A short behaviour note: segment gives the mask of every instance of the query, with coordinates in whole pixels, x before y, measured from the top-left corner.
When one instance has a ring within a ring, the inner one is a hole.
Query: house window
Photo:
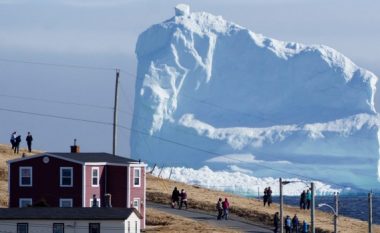
[[[53,233],[64,233],[64,223],[53,223]]]
[[[21,208],[25,207],[29,207],[32,206],[32,199],[30,198],[22,198],[20,199],[19,200],[19,207]]]
[[[63,208],[68,208],[73,207],[73,199],[66,199],[63,198],[59,199],[59,206]]]
[[[135,233],[138,233],[138,223],[139,222],[135,221]]]
[[[133,201],[133,208],[137,209],[138,210],[139,210],[140,200],[140,198],[134,198]]]
[[[96,207],[100,207],[100,198],[96,198],[96,205],[97,203]],[[91,198],[90,201],[90,207],[94,207],[93,202],[93,198]]]
[[[92,167],[92,186],[94,187],[98,187],[99,185],[99,167]]]
[[[134,186],[136,187],[140,187],[141,183],[141,168],[134,168]]]
[[[28,223],[17,223],[17,233],[28,233]]]
[[[130,233],[131,233],[130,228],[130,221],[128,221],[127,224],[127,232]]]
[[[60,186],[63,187],[72,187],[73,185],[73,168],[71,167],[61,167],[60,170]]]
[[[89,223],[89,233],[100,233],[100,223]]]
[[[19,185],[21,186],[28,187],[32,186],[32,167],[20,167],[19,170]]]

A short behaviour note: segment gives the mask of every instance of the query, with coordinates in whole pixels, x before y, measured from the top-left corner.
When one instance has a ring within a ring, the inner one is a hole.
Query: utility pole
[[[120,70],[118,69],[116,69],[116,76],[115,93],[114,106],[113,123],[113,145],[112,150],[114,157],[116,154],[117,134],[117,118],[118,98],[118,94],[119,76]]]
[[[280,198],[280,233],[283,233],[284,226],[283,211],[283,187],[282,178],[279,178],[279,182]]]
[[[369,194],[368,192],[368,208],[369,206],[368,214],[369,212],[368,219],[368,233],[372,233],[372,190]]]
[[[334,221],[334,233],[337,233],[338,216],[339,210],[339,192],[338,192],[336,193],[335,194],[335,206]]]
[[[315,233],[315,186],[314,182],[311,182],[311,233]]]

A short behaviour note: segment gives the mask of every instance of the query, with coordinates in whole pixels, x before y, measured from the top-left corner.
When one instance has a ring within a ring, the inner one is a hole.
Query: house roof
[[[133,212],[142,220],[142,216],[136,209],[132,208],[63,208],[41,207],[27,207],[25,208],[0,208],[0,220],[22,219],[25,220],[46,220],[50,219],[55,220],[124,220],[128,218]]]
[[[116,155],[115,156],[111,154],[107,153],[99,152],[74,153],[72,153],[50,152],[46,152],[46,153],[39,154],[31,156],[24,157],[7,161],[8,163],[12,163],[31,159],[44,156],[50,156],[70,161],[82,164],[91,163],[98,163],[117,164],[126,165],[131,164],[135,164],[139,163],[139,161],[132,159]]]

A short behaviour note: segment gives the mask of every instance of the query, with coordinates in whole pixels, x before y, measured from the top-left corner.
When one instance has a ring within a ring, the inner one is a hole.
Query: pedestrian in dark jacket
[[[32,144],[33,138],[30,132],[28,132],[26,139],[27,144],[29,153],[33,152],[32,151]]]
[[[269,208],[272,202],[272,192],[271,187],[268,187],[267,192],[267,201]]]
[[[16,137],[16,132],[13,132],[11,135],[10,141],[12,148],[13,151],[15,147]]]
[[[180,195],[181,200],[180,203],[179,209],[181,209],[184,204],[186,209],[188,208],[187,201],[187,194],[184,189],[182,189]]]
[[[216,204],[216,208],[218,213],[217,216],[217,220],[221,220],[223,212],[223,207],[222,198],[219,198],[217,203]]]
[[[222,203],[223,211],[223,215],[222,217],[226,220],[228,220],[229,209],[229,205],[230,206],[227,198],[225,198],[225,199]]]
[[[274,223],[273,221],[274,225],[275,229],[274,228],[274,233],[277,233],[278,231],[280,219],[279,218],[279,212],[276,212],[274,216]]]
[[[292,225],[291,225],[292,223],[291,218],[288,216],[286,216],[285,221],[285,227],[286,233],[291,233],[291,229]]]
[[[304,189],[300,196],[300,209],[306,209],[306,193]]]
[[[266,204],[268,199],[268,194],[267,196],[268,192],[267,193],[268,189],[267,186],[264,190],[263,202],[264,206],[264,208]]]
[[[308,189],[306,195],[307,206],[308,211],[309,210],[311,205],[311,200],[312,196],[311,198],[311,193]]]
[[[18,135],[15,139],[14,153],[17,154],[15,153],[19,154],[19,148],[21,141],[21,135]]]
[[[302,233],[308,233],[309,231],[309,229],[307,228],[309,228],[307,223],[304,219],[302,227]]]
[[[171,200],[172,198],[172,203],[171,205],[173,209],[177,203],[178,208],[179,206],[180,193],[179,190],[178,191],[177,187],[175,187],[172,193]]]
[[[297,215],[295,214],[292,220],[292,232],[299,233],[299,221]]]

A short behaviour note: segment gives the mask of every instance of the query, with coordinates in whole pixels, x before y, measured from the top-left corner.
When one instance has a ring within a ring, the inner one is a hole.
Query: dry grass
[[[215,213],[215,203],[219,197],[228,197],[231,205],[231,212],[241,217],[268,225],[272,225],[272,216],[279,208],[279,206],[275,204],[273,206],[264,208],[262,202],[254,199],[245,198],[223,192],[210,190],[182,183],[159,178],[148,175],[147,178],[147,199],[154,202],[169,204],[171,192],[175,186],[180,189],[184,188],[188,192],[189,204],[190,207]],[[339,219],[338,226],[339,232],[350,233],[356,233],[367,232],[368,227],[366,222],[346,217],[340,216]],[[333,216],[330,214],[316,210],[316,231],[322,233],[333,232]],[[285,205],[284,210],[284,215],[294,216],[295,212],[301,221],[305,220],[310,223],[310,212],[291,206]],[[373,232],[380,233],[380,225],[375,225]]]
[[[160,211],[154,209],[148,208],[147,211],[147,227],[144,232],[164,232],[168,233],[187,232],[192,232],[199,233],[203,232],[210,233],[228,233],[239,232],[237,231],[229,230],[203,223],[200,223],[196,221],[170,214]]]

